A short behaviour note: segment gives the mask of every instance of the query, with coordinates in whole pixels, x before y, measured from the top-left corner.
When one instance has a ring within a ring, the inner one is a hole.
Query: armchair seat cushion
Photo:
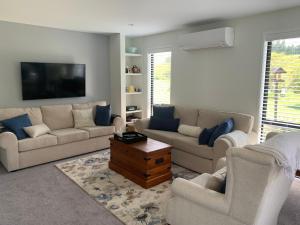
[[[91,138],[104,136],[111,135],[115,132],[115,126],[96,126],[94,127],[87,127],[81,128],[81,129],[86,131],[89,132],[90,139]]]
[[[57,136],[58,142],[58,144],[64,144],[79,141],[85,140],[89,139],[89,132],[86,132],[88,131],[72,128],[66,128],[68,129],[63,129],[51,131],[51,134]]]
[[[57,145],[58,143],[57,137],[53,135],[46,134],[35,138],[28,138],[21,140],[18,141],[19,148],[19,152],[23,152],[47,147]]]
[[[171,145],[173,144],[173,140],[182,136],[184,136],[176,132],[164,131],[158,130],[146,129],[142,132],[150,138],[160,141],[164,142]]]
[[[208,189],[216,191],[222,193],[221,190],[223,186],[224,181],[225,180],[218,177],[214,176],[210,174],[204,173],[190,181],[205,188]]]
[[[189,137],[181,135],[177,138],[173,140],[173,144],[174,148],[176,148],[188,153],[204,158],[209,159],[213,159],[214,157],[213,148],[206,145],[199,145],[198,143],[198,139],[193,137]]]

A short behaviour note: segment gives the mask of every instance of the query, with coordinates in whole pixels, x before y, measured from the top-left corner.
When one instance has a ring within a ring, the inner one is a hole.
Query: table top
[[[172,148],[172,146],[168,144],[162,142],[149,138],[147,138],[147,141],[142,141],[131,144],[126,144],[120,141],[116,140],[115,140],[112,138],[109,139],[112,141],[113,141],[124,144],[124,145],[128,145],[129,147],[137,149],[143,151],[147,153],[149,153],[164,149],[171,148]]]

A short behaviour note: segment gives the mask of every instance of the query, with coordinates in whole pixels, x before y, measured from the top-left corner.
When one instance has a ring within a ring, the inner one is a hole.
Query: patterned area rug
[[[110,156],[110,150],[104,150],[94,155],[57,164],[56,167],[72,180],[91,196],[95,200],[103,205],[126,225],[166,225],[167,223],[165,218],[167,201],[171,196],[171,191],[170,189],[171,181],[168,181],[149,189],[145,189],[134,183],[108,168],[108,163]],[[180,177],[187,179],[191,179],[195,177],[199,174],[178,166],[176,165],[172,165],[173,178]]]

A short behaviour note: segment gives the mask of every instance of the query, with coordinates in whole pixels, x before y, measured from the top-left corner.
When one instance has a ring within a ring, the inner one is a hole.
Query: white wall
[[[171,102],[174,104],[198,107],[228,111],[233,111],[253,114],[258,122],[259,115],[260,93],[262,75],[264,40],[264,34],[267,32],[272,32],[296,30],[300,30],[300,7],[269,13],[207,25],[189,29],[144,37],[135,39],[135,43],[141,46],[145,53],[162,49],[169,48],[173,49],[172,62],[172,75]],[[231,26],[235,28],[235,48],[205,49],[188,52],[179,49],[177,43],[178,35],[185,32],[198,31],[223,26]]]
[[[110,36],[109,50],[110,48],[110,74],[111,84],[110,88],[111,104],[112,110],[115,114],[119,115],[126,120],[126,106],[125,97],[126,99],[125,92],[125,75],[124,77],[125,63],[125,36],[121,34],[114,34]]]
[[[93,34],[60,30],[20,24],[4,22],[0,22],[0,107],[25,106],[81,102],[92,100],[110,100],[109,54],[109,40],[107,36],[98,34]],[[68,63],[79,63],[86,64],[86,97],[80,98],[74,98],[28,101],[22,101],[20,65],[21,61],[47,62]]]

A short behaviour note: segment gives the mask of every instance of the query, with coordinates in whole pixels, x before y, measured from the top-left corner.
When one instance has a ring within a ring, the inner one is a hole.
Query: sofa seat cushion
[[[173,140],[182,136],[184,136],[176,132],[165,131],[149,129],[145,129],[144,128],[143,133],[150,138],[172,145],[173,144]]]
[[[68,129],[63,129],[51,131],[51,134],[57,136],[58,142],[58,144],[64,144],[79,141],[85,140],[89,139],[89,132],[88,132],[84,130],[72,128],[66,128]]]
[[[197,138],[184,136],[182,134],[182,136],[175,139],[174,139],[173,143],[173,147],[194,155],[204,158],[209,159],[213,159],[214,157],[213,148],[206,145],[200,145],[198,144],[198,140]]]
[[[79,128],[86,131],[89,132],[90,139],[91,138],[104,136],[111,135],[115,132],[115,127],[113,126],[97,126],[93,127],[89,127]]]
[[[46,134],[35,138],[28,138],[21,140],[18,142],[19,148],[19,152],[23,152],[32,150],[42,148],[53,146],[58,144],[57,136]]]

